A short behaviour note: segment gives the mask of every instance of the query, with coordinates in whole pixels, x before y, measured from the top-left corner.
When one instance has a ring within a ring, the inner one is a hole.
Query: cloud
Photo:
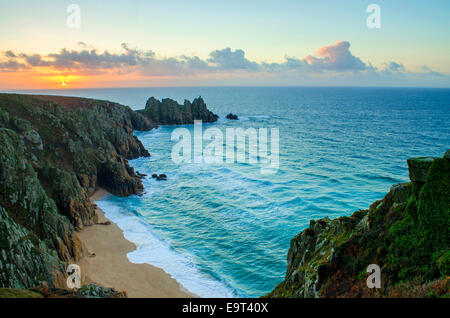
[[[384,63],[385,68],[383,69],[388,72],[394,72],[392,73],[399,72],[405,72],[405,67],[403,64],[391,61],[392,62]]]
[[[22,54],[21,53],[20,57],[24,58],[26,62],[27,62],[29,66],[34,67],[51,66],[52,64],[51,62],[42,60],[42,59],[41,55],[37,54],[30,55]]]
[[[28,66],[22,63],[17,62],[12,60],[11,60],[4,62],[0,62],[0,71],[15,71],[29,68]]]
[[[339,41],[335,43],[335,44],[319,48],[316,53],[318,57],[308,55],[304,60],[308,65],[314,69],[321,70],[344,71],[362,71],[367,69],[367,65],[360,59],[352,54],[349,49],[350,47],[350,43],[346,41]]]
[[[443,74],[438,72],[434,71],[426,65],[423,65],[421,68],[422,71],[426,74],[439,77],[444,76]]]
[[[115,54],[105,51],[102,53],[98,53],[96,49],[88,50],[83,50],[79,51],[63,49],[58,53],[50,54],[46,57],[51,58],[48,65],[60,70],[78,70],[91,69],[95,70],[102,69],[118,69],[129,66],[134,66],[143,61],[137,51],[126,48],[126,52],[121,54]]]
[[[352,55],[349,50],[350,44],[344,41],[340,41],[333,45],[323,47],[317,50],[317,56],[308,55],[306,58],[286,57],[284,63],[271,63],[251,61],[245,55],[244,50],[240,49],[233,50],[229,47],[219,50],[212,51],[207,59],[202,59],[197,56],[157,57],[154,51],[149,50],[145,51],[130,47],[127,43],[121,43],[122,53],[99,52],[84,42],[79,42],[80,50],[73,50],[63,49],[56,53],[52,53],[45,56],[38,54],[18,54],[30,67],[49,67],[61,71],[109,71],[114,70],[121,73],[129,71],[137,71],[143,74],[168,75],[195,73],[235,72],[235,71],[252,73],[259,72],[265,72],[272,73],[289,71],[302,72],[321,72],[330,70],[339,72],[367,70],[368,66],[358,58]],[[7,51],[8,57],[18,56],[13,52]]]
[[[7,50],[9,51],[4,52],[4,55],[8,58],[14,58],[18,57],[10,50]]]
[[[293,56],[285,56],[284,61],[276,63],[272,62],[257,62],[247,58],[244,50],[227,48],[212,51],[207,58],[202,58],[196,55],[189,56],[185,55],[164,57],[157,55],[154,51],[135,48],[126,43],[122,43],[119,51],[113,52],[106,50],[101,52],[90,45],[83,42],[78,42],[78,49],[71,50],[64,48],[57,52],[44,55],[37,53],[16,53],[10,50],[3,52],[4,61],[0,60],[0,72],[28,69],[40,74],[55,74],[88,75],[109,74],[113,77],[128,74],[141,79],[172,78],[194,80],[200,78],[218,78],[222,80],[226,78],[238,82],[251,81],[270,81],[283,84],[287,81],[293,85],[307,80],[313,83],[317,81],[321,83],[326,80],[333,85],[352,80],[359,84],[360,80],[378,82],[382,83],[392,81],[400,83],[409,79],[419,79],[423,82],[428,78],[441,79],[448,83],[448,76],[434,71],[424,65],[419,72],[408,72],[402,63],[390,61],[383,64],[378,68],[356,56],[350,50],[350,43],[346,41],[339,41],[317,49],[315,54],[301,58]]]
[[[207,61],[212,64],[218,69],[223,70],[242,70],[255,71],[260,70],[260,65],[247,59],[243,50],[239,49],[232,51],[230,47],[220,50],[216,50],[210,53],[210,57]]]
[[[345,41],[339,41],[334,44],[317,49],[315,56],[309,55],[302,59],[294,57],[285,57],[285,63],[264,63],[263,68],[269,72],[292,71],[296,71],[306,73],[322,73],[327,71],[342,72],[357,72],[374,70],[370,63],[365,63],[359,58],[353,55],[350,51],[350,43]]]
[[[303,61],[299,59],[294,57],[290,57],[286,56],[284,62],[282,63],[269,63],[263,62],[261,65],[262,69],[267,72],[271,73],[294,72],[302,72],[306,71],[307,64]]]

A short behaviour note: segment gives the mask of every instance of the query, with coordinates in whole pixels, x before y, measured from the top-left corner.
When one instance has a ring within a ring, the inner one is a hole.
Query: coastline
[[[87,255],[77,263],[81,268],[82,284],[95,283],[105,287],[109,287],[119,291],[125,291],[128,297],[135,298],[177,298],[196,297],[181,286],[178,282],[162,269],[156,267],[149,264],[135,264],[130,262],[127,257],[127,253],[131,252],[136,249],[136,245],[125,239],[123,232],[117,225],[106,218],[104,213],[101,209],[97,207],[96,212],[98,216],[98,224],[87,227],[81,230],[78,234],[87,249]],[[90,197],[91,202],[94,202],[109,194],[106,190],[99,188]],[[100,224],[105,222],[111,222],[108,225]],[[89,256],[95,252],[95,256]]]

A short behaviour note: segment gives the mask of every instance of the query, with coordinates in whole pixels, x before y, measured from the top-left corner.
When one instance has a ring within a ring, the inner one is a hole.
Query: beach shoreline
[[[122,230],[114,223],[106,218],[104,212],[97,206],[96,211],[98,218],[98,224],[83,228],[78,234],[87,249],[87,255],[78,262],[81,269],[81,279],[83,285],[93,283],[120,291],[125,291],[128,297],[135,298],[185,298],[198,297],[188,291],[182,286],[172,277],[162,269],[156,267],[149,264],[136,264],[129,261],[126,254],[136,249],[136,245],[125,238]],[[91,195],[90,200],[94,203],[110,193],[100,187]]]

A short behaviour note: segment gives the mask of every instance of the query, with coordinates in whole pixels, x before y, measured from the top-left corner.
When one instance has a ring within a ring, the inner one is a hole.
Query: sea
[[[351,215],[354,211],[367,208],[374,201],[383,198],[393,184],[409,181],[406,158],[422,156],[442,156],[450,146],[450,89],[410,88],[303,87],[167,87],[163,88],[128,88],[26,91],[32,93],[77,96],[109,100],[127,105],[136,110],[143,109],[149,97],[176,99],[179,103],[202,96],[209,109],[221,117],[216,123],[202,125],[203,131],[215,127],[226,135],[227,128],[279,129],[279,165],[275,171],[263,174],[260,163],[240,162],[211,163],[205,160],[178,163],[173,161],[172,150],[177,141],[172,139],[175,129],[184,128],[193,134],[193,126],[162,126],[151,131],[134,133],[151,153],[151,158],[141,158],[129,161],[136,171],[150,175],[143,180],[145,191],[142,196],[118,197],[110,195],[97,202],[109,218],[122,229],[126,238],[136,244],[137,249],[127,255],[132,263],[148,263],[163,269],[178,281],[184,288],[201,297],[258,297],[266,294],[285,278],[286,258],[291,239],[307,227],[311,219],[332,218]],[[167,181],[158,181],[150,176],[155,173],[167,175]],[[224,117],[229,113],[238,114],[239,120],[229,120]]]

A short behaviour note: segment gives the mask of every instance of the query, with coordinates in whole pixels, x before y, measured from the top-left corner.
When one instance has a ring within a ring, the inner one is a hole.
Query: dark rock
[[[148,174],[143,174],[137,171],[136,170],[136,174],[138,178],[142,179],[148,176],[146,175]]]
[[[450,149],[448,149],[444,154],[443,158],[445,159],[449,159],[450,161]]]
[[[238,116],[231,113],[227,115],[226,114],[226,118],[232,120],[238,120]]]
[[[139,110],[138,113],[143,115],[153,123],[163,125],[174,125],[193,124],[195,120],[200,120],[204,122],[217,122],[218,116],[208,110],[206,105],[201,97],[195,99],[192,103],[186,100],[183,105],[178,104],[177,102],[171,99],[163,99],[160,101],[152,97],[147,102],[144,110]]]
[[[152,174],[152,178],[157,178],[159,176],[156,174]]]
[[[426,180],[426,178],[428,171],[432,164],[435,159],[436,158],[430,157],[422,157],[418,158],[411,158],[407,160],[408,167],[410,180],[413,182],[424,183]]]
[[[142,181],[138,177],[131,174],[127,167],[128,163],[121,159],[115,162],[111,161],[107,161],[101,164],[98,173],[98,179],[99,185],[105,188],[112,193],[118,196],[128,196],[132,194],[138,194],[142,193],[143,189]]]
[[[167,179],[167,175],[163,174],[161,174],[155,178],[157,179],[155,180],[162,181],[166,181]]]
[[[96,225],[105,225],[106,226],[111,225],[111,222],[110,221],[107,221],[103,222],[97,222]]]
[[[408,199],[410,194],[409,187],[407,183],[399,183],[401,184],[396,184],[391,187],[389,192],[393,194],[392,195],[393,203],[398,204],[407,202]]]

